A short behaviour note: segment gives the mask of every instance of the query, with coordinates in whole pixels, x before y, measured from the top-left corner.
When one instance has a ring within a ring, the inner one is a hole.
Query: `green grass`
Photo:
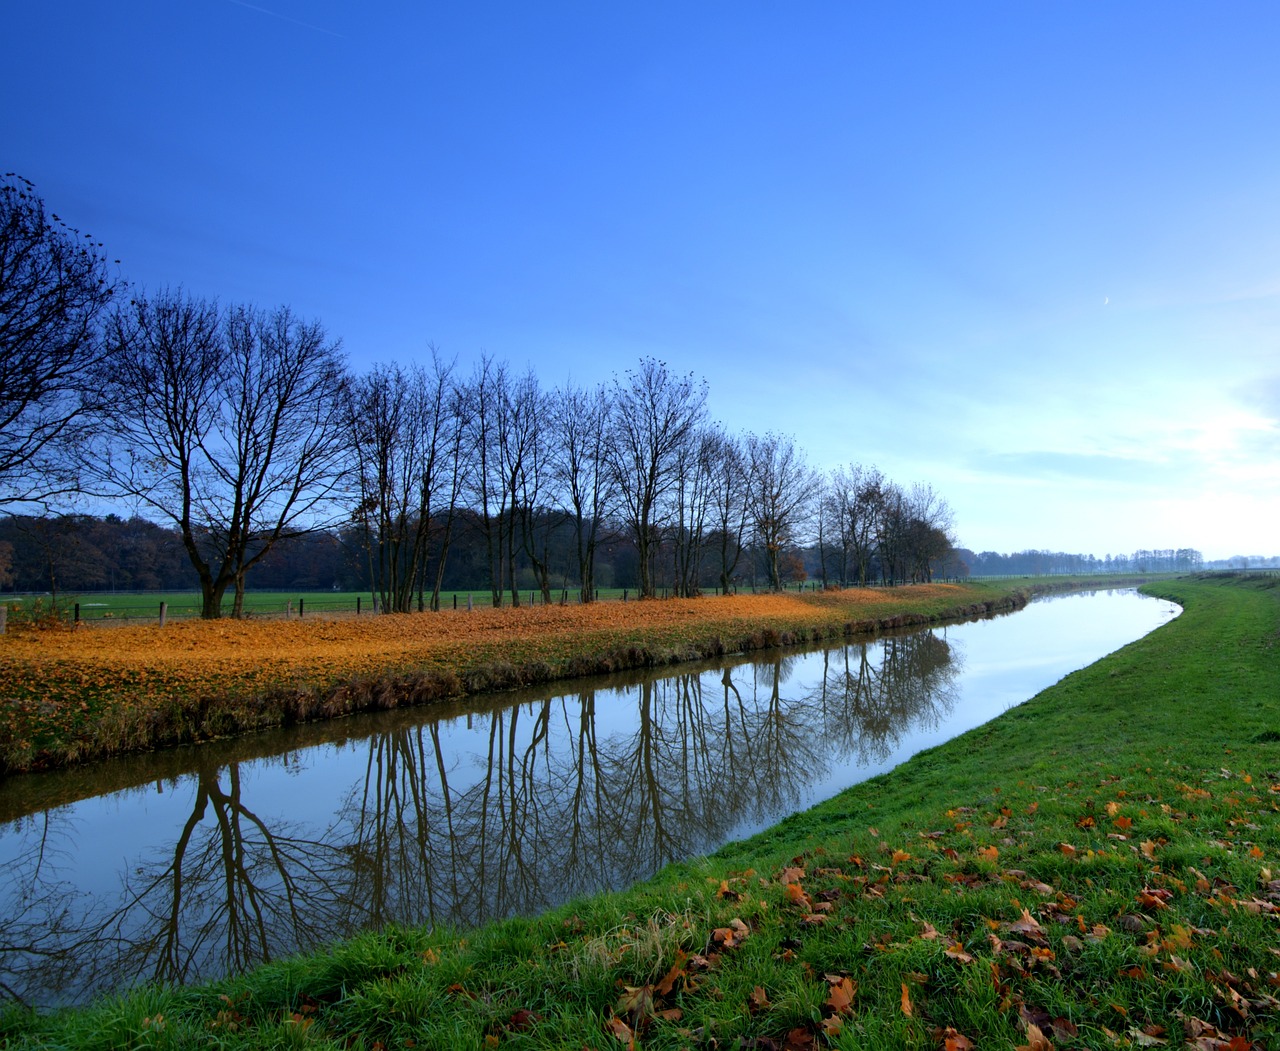
[[[155,621],[158,617],[160,604],[165,603],[169,618],[199,617],[201,609],[201,597],[198,591],[172,592],[65,592],[58,595],[56,605],[58,614],[63,620],[73,619],[76,605],[80,606],[81,620],[88,622],[120,622]],[[300,599],[305,603],[304,610],[316,613],[356,613],[358,599],[363,613],[372,612],[372,598],[370,591],[278,591],[246,591],[245,610],[252,616],[297,615]],[[4,600],[13,616],[23,618],[48,613],[51,608],[51,596],[23,594]],[[468,598],[477,606],[492,606],[488,589],[448,591],[441,593],[441,608],[465,608]],[[635,589],[598,588],[599,600],[614,601],[636,596]],[[542,603],[541,592],[522,588],[520,601]],[[551,592],[555,603],[567,592],[567,601],[576,601],[577,590],[556,588]],[[232,596],[228,593],[223,602],[224,615],[230,615]],[[511,604],[508,590],[503,597],[504,606]]]
[[[744,842],[680,865],[629,891],[583,900],[534,920],[512,920],[467,933],[390,929],[218,984],[192,989],[144,990],[82,1009],[41,1016],[13,1010],[0,1018],[0,1043],[7,1047],[612,1048],[1015,1048],[1091,1048],[1169,1046],[1240,1049],[1280,1047],[1280,912],[1280,588],[1274,580],[1182,579],[1147,588],[1184,605],[1183,616],[999,718]]]

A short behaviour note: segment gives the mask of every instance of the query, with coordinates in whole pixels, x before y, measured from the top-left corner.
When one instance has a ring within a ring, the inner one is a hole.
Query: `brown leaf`
[[[1027,1044],[1018,1046],[1016,1051],[1053,1051],[1052,1044],[1037,1025],[1028,1023],[1026,1031]]]
[[[1009,931],[1016,933],[1023,934],[1039,940],[1044,940],[1045,930],[1041,924],[1024,907],[1020,918],[1009,925]]]
[[[634,1047],[634,1031],[623,1020],[616,1017],[611,1017],[608,1022],[608,1028],[612,1035],[621,1042],[632,1044]]]
[[[648,985],[638,987],[624,986],[624,991],[617,1004],[615,1010],[616,1014],[630,1016],[633,1021],[638,1024],[652,1014],[653,1004],[652,987]]]
[[[944,955],[948,958],[952,959],[964,964],[972,963],[975,957],[965,952],[960,942],[956,942],[944,951]]]
[[[762,986],[757,985],[754,988],[750,997],[750,1004],[753,1011],[768,1009],[771,1005],[766,992]]]
[[[943,1044],[943,1051],[972,1051],[975,1045],[966,1037],[953,1028],[949,1027],[942,1032]]]
[[[913,1017],[913,1007],[908,988],[907,983],[901,983],[901,1009],[903,1014],[908,1018]]]
[[[659,996],[666,996],[670,994],[679,978],[686,974],[686,962],[688,958],[685,952],[679,951],[675,961],[664,977],[660,980],[654,988]]]
[[[857,984],[850,978],[845,976],[839,982],[830,984],[830,994],[826,1002],[826,1006],[830,1007],[835,1015],[840,1015],[850,1012],[857,989]],[[904,996],[906,988],[904,984]]]
[[[814,1036],[810,1031],[802,1027],[796,1027],[788,1033],[783,1044],[783,1051],[812,1051],[814,1044]]]

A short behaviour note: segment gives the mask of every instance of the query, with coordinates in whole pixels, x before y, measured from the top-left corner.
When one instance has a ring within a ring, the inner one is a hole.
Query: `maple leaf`
[[[901,983],[901,999],[900,1001],[902,1013],[909,1018],[913,1017],[913,1005],[910,996],[908,987],[906,983]]]
[[[1042,925],[1024,908],[1019,919],[1009,925],[1009,931],[1023,934],[1043,936],[1045,931]]]
[[[753,988],[752,994],[749,999],[752,1011],[765,1010],[772,1005],[763,987],[758,985]]]
[[[1027,1044],[1017,1046],[1017,1051],[1053,1051],[1052,1044],[1037,1025],[1028,1023],[1026,1030]]]
[[[515,1011],[504,1024],[504,1028],[511,1032],[521,1032],[532,1027],[536,1023],[542,1020],[540,1015],[526,1009],[522,1008]]]
[[[675,961],[664,977],[660,980],[654,988],[659,996],[669,995],[678,979],[686,974],[686,962],[688,958],[685,952],[679,951]]]
[[[796,1027],[787,1034],[783,1046],[783,1051],[811,1051],[814,1046],[814,1037],[812,1033],[801,1027]]]
[[[966,1037],[953,1028],[949,1027],[942,1032],[943,1051],[972,1051],[974,1044]]]
[[[808,894],[804,890],[799,883],[794,882],[786,884],[785,888],[789,903],[801,905],[807,910],[811,911],[811,900]]]
[[[835,1015],[839,1015],[851,1012],[853,1000],[857,991],[857,983],[847,976],[830,985],[830,994],[826,1002],[826,1006],[830,1007]],[[906,988],[904,984],[904,996]]]
[[[616,1017],[611,1017],[608,1023],[609,1032],[619,1041],[628,1044],[633,1048],[635,1045],[635,1036],[634,1032],[626,1022]]]
[[[614,1011],[618,1014],[630,1016],[636,1024],[643,1022],[653,1012],[653,1005],[652,986],[645,985],[640,987],[624,986],[624,991]]]
[[[1150,859],[1154,859],[1159,845],[1151,840],[1147,840],[1140,843],[1140,847],[1142,854]]]
[[[974,957],[963,950],[961,943],[957,942],[944,951],[945,956],[958,962],[967,964],[974,962]]]

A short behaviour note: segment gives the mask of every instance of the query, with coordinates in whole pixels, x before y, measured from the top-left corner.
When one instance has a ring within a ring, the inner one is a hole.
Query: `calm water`
[[[514,692],[465,709],[401,711],[111,763],[93,769],[11,779],[0,788],[0,996],[53,1005],[152,979],[183,981],[214,977],[387,922],[468,926],[510,914],[530,914],[584,893],[631,884],[672,860],[704,853],[773,823],[990,718],[1175,616],[1178,607],[1128,591],[1040,599],[1016,614],[823,650],[780,652],[666,675],[575,682],[573,692]]]

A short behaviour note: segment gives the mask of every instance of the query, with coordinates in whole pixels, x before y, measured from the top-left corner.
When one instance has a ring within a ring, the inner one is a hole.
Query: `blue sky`
[[[536,371],[545,383],[604,381],[649,354],[708,379],[713,414],[732,429],[793,433],[817,466],[873,462],[899,482],[930,481],[955,508],[958,540],[976,550],[1038,548],[1107,554],[1147,547],[1198,547],[1209,557],[1280,552],[1280,62],[1280,6],[1270,3],[925,3],[629,2],[421,4],[324,0],[70,0],[9,5],[0,164],[34,181],[52,211],[103,241],[126,277],[148,288],[179,284],[201,296],[291,307],[338,335],[355,366],[423,356],[431,342],[466,368],[483,352]]]

